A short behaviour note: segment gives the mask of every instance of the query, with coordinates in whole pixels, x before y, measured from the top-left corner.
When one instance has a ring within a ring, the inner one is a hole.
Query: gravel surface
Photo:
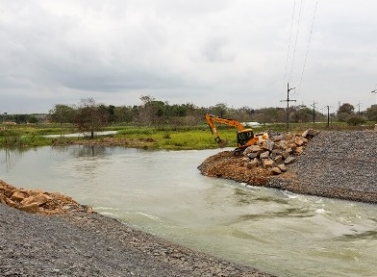
[[[265,277],[272,276],[252,268],[235,264],[198,252],[176,245],[134,229],[114,219],[95,213],[74,212],[63,215],[52,215],[31,214],[12,208],[0,203],[0,276],[50,276],[78,276],[82,277],[91,276],[106,276],[110,277],[123,276],[182,276],[252,276]]]
[[[298,158],[297,162],[289,166],[289,171],[293,174],[285,176],[271,178],[268,183],[267,186],[285,189],[295,192],[320,196],[366,202],[377,203],[377,132],[373,131],[355,131],[349,132],[327,131],[323,131],[312,139],[305,149],[304,153]]]

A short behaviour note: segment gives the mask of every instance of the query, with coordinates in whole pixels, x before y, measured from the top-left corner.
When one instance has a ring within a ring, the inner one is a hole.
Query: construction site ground
[[[264,186],[286,190],[296,193],[314,195],[325,197],[372,203],[377,203],[377,132],[369,130],[365,131],[340,132],[336,131],[323,131],[310,140],[303,151],[294,163],[287,165],[287,171],[278,175],[273,174],[270,169],[259,167],[248,168],[245,164],[243,156],[234,156],[232,151],[221,151],[217,154],[206,159],[198,168],[204,175],[214,177],[229,179],[255,186]]]

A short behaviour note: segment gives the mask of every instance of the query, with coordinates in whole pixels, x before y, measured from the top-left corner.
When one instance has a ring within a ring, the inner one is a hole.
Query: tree
[[[344,104],[340,106],[337,112],[337,116],[339,121],[341,121],[345,122],[349,119],[354,115],[354,106],[348,103],[344,103]]]
[[[49,118],[51,122],[62,123],[73,123],[74,113],[75,112],[73,108],[69,106],[60,104],[56,104],[53,109],[52,108],[49,112]]]
[[[122,106],[118,107],[115,107],[114,112],[114,121],[117,122],[132,122],[134,119],[132,113],[132,107]]]
[[[282,108],[278,108],[271,107],[267,108],[263,108],[255,111],[254,119],[259,122],[262,123],[270,123],[285,122],[286,118],[286,110]],[[290,115],[292,112],[292,108],[290,108]]]
[[[23,124],[27,123],[27,115],[25,114],[18,114],[14,116],[15,120],[17,124]]]
[[[365,119],[359,116],[353,116],[351,117],[347,120],[347,124],[350,125],[355,126],[363,124],[366,122]]]
[[[377,104],[373,105],[366,110],[366,115],[369,121],[370,120],[377,121],[377,105],[375,105]]]
[[[213,109],[213,112],[214,114],[219,116],[221,117],[225,117],[226,113],[227,113],[228,109],[227,105],[224,103],[218,103],[218,105],[217,103]]]
[[[302,122],[309,122],[312,120],[313,116],[313,111],[307,107],[305,106],[298,106],[297,110],[293,113],[292,117],[292,121],[301,123]]]
[[[108,124],[108,114],[106,110],[104,105],[97,104],[93,98],[84,98],[86,99],[81,99],[80,103],[78,107],[74,116],[74,123],[77,128],[81,131],[91,132],[89,133],[92,140],[94,137],[94,132],[97,131],[102,130],[102,128]]]
[[[114,122],[115,120],[115,106],[111,105],[110,105],[106,107],[105,108],[108,114],[108,121],[110,122]]]
[[[147,125],[151,125],[153,121],[155,118],[155,110],[153,106],[153,103],[155,100],[156,99],[148,95],[146,96],[142,96],[140,99],[143,103],[139,110],[139,116],[138,118],[140,123],[143,124]]]
[[[35,115],[30,115],[28,119],[28,122],[31,123],[38,123],[39,120],[38,119]]]

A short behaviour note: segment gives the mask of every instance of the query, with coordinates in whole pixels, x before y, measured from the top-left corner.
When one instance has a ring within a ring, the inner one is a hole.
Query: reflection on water
[[[27,148],[29,149],[21,148],[16,148],[14,149],[6,149],[0,150],[3,152],[0,160],[2,165],[6,165],[5,166],[6,171],[8,171],[17,161],[18,160],[22,158],[23,153],[35,150],[34,148]]]
[[[80,146],[75,148],[71,148],[69,151],[71,152],[72,156],[81,158],[86,157],[102,158],[102,157],[106,156],[106,147],[102,146],[97,146],[83,145],[85,146]]]
[[[3,165],[0,169],[0,176],[5,181],[18,186],[60,192],[71,196],[81,203],[93,206],[96,211],[120,219],[141,229],[192,248],[244,264],[250,265],[283,277],[298,276],[344,276],[359,277],[374,276],[377,271],[375,260],[377,253],[377,206],[359,203],[292,194],[287,192],[259,187],[249,187],[227,180],[203,177],[196,168],[205,159],[219,150],[169,152],[165,151],[148,151],[133,149],[84,146],[71,146],[69,147],[45,147],[29,151],[0,151],[0,159]]]
[[[71,146],[52,146],[51,148],[54,152],[63,153],[69,152],[70,155],[74,157],[102,157],[106,155],[106,147],[102,146],[82,145],[78,145],[73,147]]]

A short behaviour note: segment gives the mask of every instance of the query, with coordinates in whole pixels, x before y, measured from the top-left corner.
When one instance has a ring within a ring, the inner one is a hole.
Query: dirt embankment
[[[333,131],[323,131],[309,140],[300,147],[300,152],[291,154],[291,158],[289,164],[280,158],[282,152],[288,151],[292,153],[292,139],[288,139],[288,148],[280,149],[279,144],[281,137],[277,140],[270,138],[276,145],[269,150],[264,147],[252,155],[260,157],[263,152],[270,152],[266,157],[270,162],[264,164],[259,161],[259,166],[251,166],[250,163],[256,163],[255,158],[251,159],[248,151],[238,157],[233,156],[232,151],[224,151],[206,159],[198,168],[204,175],[229,179],[255,186],[263,186],[288,190],[295,193],[314,195],[326,197],[373,203],[377,203],[377,131],[362,131],[343,132]],[[286,166],[285,171],[278,173],[272,170],[277,165],[276,158]]]

